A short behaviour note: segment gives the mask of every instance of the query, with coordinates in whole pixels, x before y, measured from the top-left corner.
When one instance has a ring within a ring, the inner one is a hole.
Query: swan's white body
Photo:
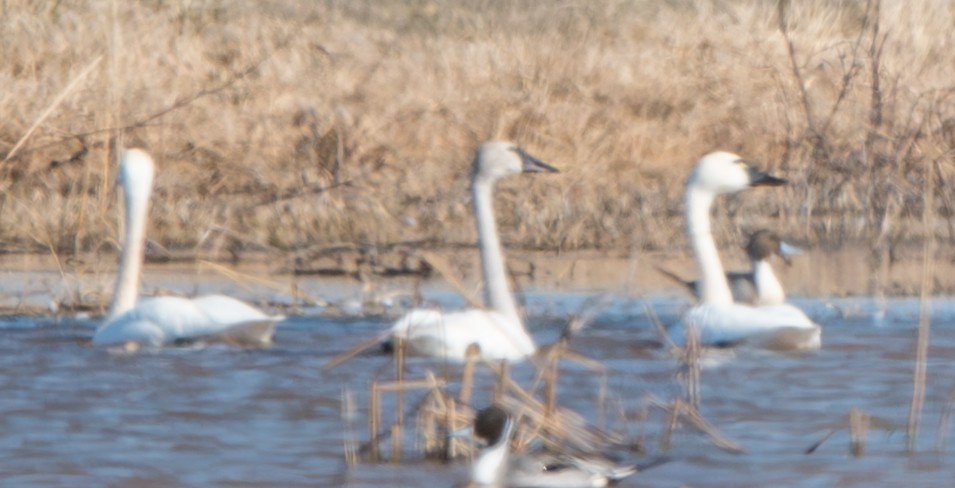
[[[632,465],[618,465],[602,457],[544,453],[525,453],[517,456],[510,452],[509,440],[514,429],[514,421],[499,407],[493,406],[479,412],[475,419],[474,434],[488,443],[487,447],[482,449],[472,466],[471,475],[472,484],[482,488],[514,488],[529,487],[574,488],[604,487],[613,481],[617,481],[635,473],[637,468]]]
[[[468,347],[473,344],[478,346],[479,354],[486,359],[515,361],[525,359],[535,353],[536,346],[524,326],[508,287],[503,254],[495,223],[492,200],[494,184],[498,179],[523,172],[556,172],[556,169],[534,158],[512,143],[500,141],[488,141],[477,149],[472,176],[472,194],[485,289],[486,308],[447,313],[435,310],[415,309],[396,322],[390,331],[390,337],[402,339],[409,352],[419,355],[462,361],[466,360]]]
[[[124,190],[126,210],[126,235],[112,303],[105,323],[98,328],[91,341],[97,345],[118,345],[132,342],[143,345],[160,346],[195,340],[217,340],[247,346],[270,345],[276,323],[285,318],[281,316],[270,316],[241,301],[223,295],[211,295],[190,299],[175,297],[159,297],[143,300],[137,305],[138,285],[144,246],[146,218],[154,171],[154,165],[150,156],[142,150],[132,149],[124,152],[121,163],[119,178]]]
[[[419,356],[465,359],[470,345],[477,344],[482,357],[497,359],[519,360],[534,354],[536,347],[532,339],[526,331],[520,321],[491,310],[473,309],[455,312],[446,312],[428,309],[415,309],[403,316],[392,328],[393,336],[407,339],[406,348],[409,353]]]
[[[682,321],[671,332],[671,339],[678,345],[686,344],[688,328],[695,328],[701,345],[712,346],[734,345],[742,343],[776,349],[815,349],[821,346],[821,328],[810,320],[800,309],[784,303],[764,306],[752,306],[735,304],[711,232],[709,212],[716,195],[734,192],[762,184],[777,185],[784,181],[757,172],[735,154],[717,151],[703,157],[688,181],[686,193],[686,216],[688,232],[700,270],[701,303],[689,311]],[[782,288],[768,264],[755,270],[757,286],[778,287],[777,292],[786,300]]]

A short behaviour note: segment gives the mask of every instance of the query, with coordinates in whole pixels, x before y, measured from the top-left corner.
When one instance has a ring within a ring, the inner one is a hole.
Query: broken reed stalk
[[[378,382],[373,381],[370,388],[369,425],[369,459],[372,463],[380,461],[380,454],[378,444],[378,436],[380,421],[380,403]]]
[[[585,421],[575,412],[557,408],[548,419],[545,414],[545,406],[528,392],[512,381],[508,379],[506,385],[507,391],[513,394],[515,398],[509,398],[506,402],[502,400],[498,403],[505,406],[513,413],[519,411],[538,427],[531,437],[536,437],[546,441],[562,444],[572,443],[578,446],[583,450],[593,450],[595,446],[602,438],[603,433],[587,425]]]
[[[390,332],[386,332],[376,337],[365,341],[346,351],[332,358],[321,368],[323,371],[332,369],[346,362],[352,358],[365,351],[380,344],[383,339],[390,335]]]
[[[462,374],[461,386],[459,396],[459,401],[465,405],[470,404],[473,387],[473,380],[476,362],[479,357],[479,347],[475,344],[471,344],[466,351],[466,359]]]
[[[930,158],[926,158],[925,184],[926,188],[923,194],[923,226],[925,230],[921,276],[919,317],[916,348],[915,369],[913,375],[913,392],[908,419],[907,432],[907,449],[911,452],[915,452],[922,408],[924,403],[927,371],[927,358],[930,330],[930,323],[929,296],[931,292],[931,272],[934,268],[934,256],[935,244],[934,233],[931,228],[934,221],[933,216],[934,173],[932,169],[933,162]]]
[[[644,310],[648,318],[661,338],[661,340],[665,345],[667,349],[672,349],[676,347],[676,345],[669,336],[664,325],[648,302],[644,302]]]
[[[850,450],[855,457],[860,457],[864,454],[866,437],[869,429],[870,419],[868,415],[864,413],[859,409],[854,407],[849,411],[850,439],[851,437]]]
[[[395,337],[395,344],[394,355],[396,382],[396,394],[395,421],[392,427],[392,447],[391,462],[400,462],[402,442],[402,435],[404,420],[404,383],[403,374],[404,368],[405,348],[406,342],[401,338]]]
[[[667,412],[667,427],[661,440],[661,445],[665,451],[672,447],[672,436],[679,424],[680,418],[684,419],[699,432],[703,434],[717,447],[725,451],[736,454],[745,452],[742,446],[728,438],[706,420],[694,406],[681,399],[674,399],[669,405],[651,396],[648,400],[650,404]]]
[[[452,400],[454,399],[450,397],[446,408],[446,423],[448,435],[445,436],[446,442],[445,459],[449,460],[457,457],[457,444],[456,439],[451,436],[457,430],[455,421],[457,413],[456,403]]]
[[[673,435],[678,426],[679,414],[678,410],[672,405],[660,405],[667,413],[665,430],[661,439],[661,449],[665,452],[669,452],[672,448],[672,441]]]
[[[103,57],[102,54],[95,58],[78,74],[69,83],[54,99],[44,112],[38,117],[30,127],[7,154],[3,160],[4,163],[10,160],[17,152],[30,136],[43,122],[61,103],[70,92],[96,67]]]
[[[840,429],[837,428],[832,428],[827,431],[820,440],[814,443],[803,452],[808,455],[813,453],[826,441],[836,432]]]
[[[829,429],[820,440],[809,446],[803,453],[812,454],[835,433],[848,427],[850,435],[850,452],[856,457],[861,457],[864,453],[865,443],[868,432],[874,428],[886,432],[897,432],[901,426],[878,417],[873,417],[857,407],[853,407],[849,412],[840,419],[838,425]]]
[[[544,414],[545,420],[549,421],[557,408],[557,383],[559,375],[559,362],[561,354],[565,347],[565,342],[561,341],[552,348],[548,355],[548,361],[545,367],[544,379],[545,391],[545,399]]]
[[[453,288],[467,301],[470,307],[477,308],[483,308],[482,301],[475,296],[474,290],[468,290],[464,285],[457,277],[447,259],[439,254],[429,251],[419,250],[418,252],[423,259]]]
[[[504,392],[508,385],[511,383],[509,375],[509,364],[506,360],[500,361],[500,366],[498,370],[498,380],[494,386],[492,403],[498,404],[502,402]]]
[[[687,375],[687,397],[689,404],[695,408],[699,407],[699,390],[701,370],[700,363],[700,358],[702,351],[699,338],[700,335],[698,327],[690,327],[687,331],[687,342],[683,357],[685,363]]]
[[[691,425],[703,433],[719,448],[735,454],[744,453],[744,448],[724,435],[704,418],[694,406],[678,400],[677,404],[680,408],[684,416],[690,421]]]
[[[351,467],[356,466],[358,461],[357,446],[358,444],[355,429],[356,407],[354,395],[346,385],[342,391],[342,411],[343,423],[345,430],[343,437],[343,447],[346,466]]]
[[[446,386],[446,382],[438,379],[429,374],[428,378],[423,380],[406,381],[386,383],[373,382],[371,386],[369,413],[369,439],[367,448],[369,461],[374,462],[382,461],[378,444],[384,436],[381,429],[381,394],[386,393],[395,393],[400,395],[409,390],[420,390],[424,389],[437,390]],[[403,415],[396,419],[395,424],[388,428],[387,435],[401,435],[401,428],[394,428],[398,425],[403,426]],[[398,446],[399,450],[401,446],[399,442]]]
[[[308,303],[325,307],[330,306],[328,302],[320,297],[316,297],[304,292],[297,286],[291,286],[264,278],[240,272],[220,264],[205,260],[198,260],[197,263],[200,269],[204,268],[208,268],[231,280],[244,288],[248,291],[254,291],[246,283],[253,283],[281,293],[285,293],[299,300],[304,300]]]
[[[952,391],[949,396],[941,415],[940,414],[939,425],[937,431],[936,450],[940,452],[944,450],[948,433],[949,431],[953,409],[955,406],[955,391]]]

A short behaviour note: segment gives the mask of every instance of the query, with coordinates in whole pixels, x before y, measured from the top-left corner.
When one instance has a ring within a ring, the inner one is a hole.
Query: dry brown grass
[[[454,244],[473,240],[466,179],[472,148],[488,136],[513,139],[563,170],[562,176],[504,182],[498,213],[505,241],[520,246],[555,249],[659,249],[682,243],[682,182],[696,157],[714,148],[733,150],[769,166],[794,182],[787,190],[754,192],[732,200],[720,212],[718,239],[736,245],[742,231],[769,224],[811,243],[875,242],[874,265],[885,260],[896,243],[924,236],[920,220],[926,161],[934,161],[942,183],[954,172],[947,157],[955,137],[955,32],[950,28],[955,6],[943,0],[860,2],[801,1],[783,5],[755,0],[690,2],[642,0],[527,2],[488,0],[379,2],[366,0],[300,2],[146,1],[35,2],[8,0],[0,4],[0,158],[0,241],[13,248],[81,252],[112,248],[117,231],[112,180],[115,143],[142,145],[152,151],[160,167],[150,236],[173,249],[206,246],[211,229],[224,229],[245,243],[283,251],[317,243],[382,243],[414,238]],[[936,199],[937,235],[951,241],[953,193],[940,183]],[[99,55],[105,57],[70,91],[65,90]]]

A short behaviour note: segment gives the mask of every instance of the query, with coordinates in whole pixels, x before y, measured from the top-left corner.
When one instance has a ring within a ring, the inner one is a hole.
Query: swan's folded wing
[[[738,304],[703,304],[695,307],[688,312],[681,323],[671,331],[671,338],[676,344],[681,346],[685,344],[688,328],[696,328],[701,344],[707,346],[727,346],[736,345],[760,338],[770,344],[772,335],[788,329],[801,329],[807,331],[819,330],[819,326],[810,320],[800,309],[788,304],[756,307]],[[818,345],[806,348],[818,348]]]
[[[241,347],[264,347],[272,345],[275,328],[277,324],[274,320],[254,320],[233,325],[222,331],[209,337],[208,341],[215,342],[220,342],[231,345]]]
[[[143,300],[134,308],[124,313],[100,327],[92,339],[94,344],[118,344],[129,342],[159,346],[187,341],[207,339],[222,335],[236,341],[261,343],[268,334],[270,339],[275,323],[283,318],[268,316],[244,303],[224,296],[212,296],[194,300],[180,297],[156,297]]]

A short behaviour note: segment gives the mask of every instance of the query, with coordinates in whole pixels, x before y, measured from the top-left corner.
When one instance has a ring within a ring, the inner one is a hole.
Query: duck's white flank
[[[471,479],[472,484],[482,488],[527,488],[532,487],[579,488],[602,487],[631,475],[638,471],[635,465],[619,465],[599,455],[587,456],[548,452],[530,452],[517,455],[510,452],[509,441],[514,428],[514,420],[499,406],[491,406],[479,412],[475,418],[474,430],[475,436],[487,442],[487,447],[481,450],[472,466]]]

